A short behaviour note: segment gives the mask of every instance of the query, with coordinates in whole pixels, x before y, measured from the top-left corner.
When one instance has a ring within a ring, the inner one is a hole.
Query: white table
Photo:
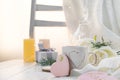
[[[77,80],[77,78],[75,77],[64,77],[56,78],[49,72],[42,72],[41,70],[41,66],[35,63],[24,63],[23,60],[9,60],[11,61],[0,62],[0,80]]]

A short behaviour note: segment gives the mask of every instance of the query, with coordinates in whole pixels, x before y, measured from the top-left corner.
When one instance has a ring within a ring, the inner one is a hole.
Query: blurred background
[[[0,61],[8,60],[13,59],[22,59],[23,57],[23,40],[29,38],[29,31],[30,23],[31,5],[31,0],[0,0]],[[41,39],[48,39],[50,40],[50,44],[52,48],[56,48],[59,53],[61,53],[61,47],[67,44],[68,44],[68,37],[67,28],[65,26],[63,27],[58,26],[54,27],[49,26],[47,27],[35,27],[34,33],[36,44],[36,50],[37,48],[37,44],[40,38]],[[36,14],[36,19],[46,20],[61,21],[65,21],[64,12],[62,11],[37,11]],[[62,6],[62,0],[37,0],[37,4],[49,5]]]

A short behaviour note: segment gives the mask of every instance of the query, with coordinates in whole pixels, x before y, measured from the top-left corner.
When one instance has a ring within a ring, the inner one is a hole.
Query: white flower
[[[92,50],[91,46],[91,42],[94,41],[93,39],[89,38],[83,38],[85,39],[80,39],[79,41],[79,45],[85,47],[87,47],[90,52]]]
[[[117,53],[116,52],[112,50],[113,49],[108,46],[104,46],[106,47],[102,47],[98,49],[96,49],[92,51],[94,53],[90,54],[89,55],[89,59],[88,57],[89,63],[90,63],[94,65],[98,65],[101,60],[105,58],[108,58],[117,56]]]

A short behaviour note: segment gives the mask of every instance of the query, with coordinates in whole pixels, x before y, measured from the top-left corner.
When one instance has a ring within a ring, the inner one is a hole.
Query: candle
[[[34,56],[35,51],[34,42],[35,44],[34,39],[24,39],[24,61],[27,62],[34,62],[35,58],[35,54]]]

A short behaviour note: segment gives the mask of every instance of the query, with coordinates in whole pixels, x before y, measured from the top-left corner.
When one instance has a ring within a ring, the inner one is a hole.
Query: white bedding
[[[77,77],[81,74],[89,71],[93,71],[100,70],[100,68],[105,68],[103,67],[111,65],[113,64],[114,69],[115,67],[115,62],[116,64],[116,69],[114,72],[113,71],[111,75],[112,75],[118,78],[118,80],[120,80],[120,64],[119,60],[120,62],[120,57],[113,57],[115,58],[106,59],[100,63],[98,67],[95,67],[89,64],[84,67],[84,68],[80,70],[74,69],[71,71],[71,73],[72,71],[71,76],[65,77],[59,77],[57,78],[53,76],[50,72],[42,72],[41,70],[41,66],[35,63],[24,63],[23,60],[13,60],[2,62],[0,64],[0,80],[77,80]],[[108,72],[109,70],[110,69],[105,70]],[[109,63],[110,62],[112,63]]]
[[[77,76],[84,73],[91,71],[101,71],[105,72],[109,75],[111,75],[115,77],[119,80],[120,80],[120,56],[116,56],[118,57],[107,58],[103,59],[98,65],[99,66],[94,66],[90,64],[88,64],[82,69],[81,70],[75,69],[72,70],[71,73],[72,76]]]

